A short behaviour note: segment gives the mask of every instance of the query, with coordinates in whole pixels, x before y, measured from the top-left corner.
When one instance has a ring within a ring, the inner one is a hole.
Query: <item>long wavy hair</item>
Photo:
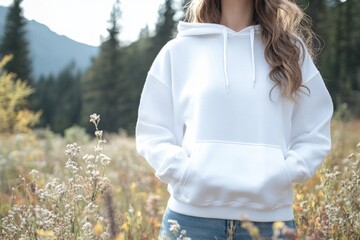
[[[314,59],[315,55],[312,41],[316,38],[311,28],[311,23],[309,18],[296,3],[291,0],[254,0],[254,9],[253,20],[254,24],[259,24],[261,28],[261,36],[265,49],[265,57],[271,68],[269,76],[271,80],[275,82],[275,87],[279,86],[281,90],[281,95],[291,100],[295,100],[296,96],[303,86],[302,83],[302,77],[301,66],[306,49]],[[221,17],[221,0],[191,0],[186,8],[185,21],[201,23],[220,23]]]

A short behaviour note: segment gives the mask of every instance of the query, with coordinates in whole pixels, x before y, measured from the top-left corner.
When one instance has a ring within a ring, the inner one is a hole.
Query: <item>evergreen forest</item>
[[[138,40],[126,45],[119,40],[121,12],[121,1],[115,2],[113,9],[109,16],[108,36],[102,43],[98,54],[92,61],[91,65],[85,72],[79,72],[73,62],[56,75],[44,76],[34,80],[31,74],[31,62],[28,45],[25,36],[24,26],[25,22],[21,7],[22,0],[15,0],[10,7],[5,26],[5,32],[3,37],[0,41],[0,57],[10,54],[14,57],[4,68],[29,84],[34,90],[33,94],[29,96],[28,105],[34,111],[41,111],[41,116],[36,127],[49,127],[53,132],[62,133],[68,128],[77,125],[88,128],[88,116],[95,112],[102,116],[102,129],[108,132],[125,132],[129,135],[133,135],[135,126],[140,95],[147,73],[156,55],[165,43],[176,36],[176,26],[182,15],[188,1],[184,0],[181,5],[173,0],[165,0],[163,4],[159,9],[155,31],[151,32],[148,27],[144,27],[139,34]],[[312,19],[312,26],[320,41],[316,43],[320,50],[316,62],[332,96],[336,111],[343,117],[360,117],[360,0],[298,0],[296,1]]]

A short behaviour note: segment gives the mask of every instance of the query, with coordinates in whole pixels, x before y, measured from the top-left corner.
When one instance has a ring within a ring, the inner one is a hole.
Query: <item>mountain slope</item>
[[[52,31],[46,26],[33,20],[27,22],[27,32],[33,67],[33,74],[36,79],[41,75],[56,74],[66,66],[73,61],[80,70],[85,70],[90,65],[92,57],[96,56],[99,48],[77,42],[65,36],[58,35]],[[4,31],[4,27],[6,19],[7,9],[8,8],[0,6],[0,40]]]

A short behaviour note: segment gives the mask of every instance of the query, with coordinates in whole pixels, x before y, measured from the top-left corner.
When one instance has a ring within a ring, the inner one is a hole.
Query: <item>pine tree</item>
[[[337,43],[337,76],[340,97],[337,98],[339,104],[345,102],[353,113],[360,114],[360,110],[359,106],[360,102],[358,81],[360,72],[359,49],[360,45],[358,40],[359,34],[359,27],[360,27],[358,14],[359,6],[359,2],[355,0],[348,0],[344,2],[340,1],[338,4],[338,10]]]
[[[81,108],[81,90],[80,85],[81,73],[76,70],[76,66],[74,62],[71,62],[56,76],[49,75],[48,77],[41,76],[35,84],[36,90],[34,99],[34,103],[37,109],[41,109],[42,115],[38,127],[50,127],[51,130],[58,133],[64,133],[64,130],[78,123],[79,125]]]
[[[35,109],[41,110],[42,114],[39,123],[36,125],[39,127],[47,127],[52,124],[51,123],[52,116],[55,109],[54,107],[56,103],[55,98],[56,93],[58,93],[55,84],[56,83],[54,75],[50,75],[46,77],[41,75],[34,85],[36,90],[34,94],[33,104]]]
[[[159,11],[159,17],[158,21],[156,25],[156,34],[154,38],[153,39],[153,50],[157,53],[168,41],[174,37],[175,28],[177,23],[174,19],[175,13],[176,13],[173,7],[173,0],[165,0],[165,2],[162,6]]]
[[[102,127],[105,131],[115,132],[120,128],[118,119],[121,118],[121,113],[127,93],[125,81],[120,81],[121,69],[121,58],[120,43],[118,39],[118,35],[120,30],[118,23],[121,14],[119,4],[117,1],[112,10],[110,21],[111,26],[108,30],[109,35],[108,39],[101,44],[99,55],[94,59],[92,64],[88,70],[84,75],[81,82],[83,95],[82,96],[82,107],[81,122],[84,127],[89,126],[88,121],[88,116],[95,112],[101,115]]]
[[[13,60],[6,65],[5,68],[6,71],[16,74],[18,78],[31,84],[31,62],[29,56],[29,51],[28,42],[26,38],[26,20],[23,16],[21,5],[23,0],[14,0],[13,4],[9,8],[6,20],[4,34],[0,46],[0,55],[3,56],[9,54],[13,55]]]
[[[52,107],[53,109],[53,113],[51,116],[51,128],[54,132],[63,133],[67,128],[71,127],[79,122],[81,107],[80,77],[80,73],[76,71],[75,63],[71,63],[65,68],[60,72],[57,78],[55,83],[56,93],[56,98],[54,103]]]
[[[145,29],[141,34],[139,40],[133,43],[129,46],[123,49],[123,62],[122,60],[123,68],[122,66],[123,71],[121,75],[121,79],[130,84],[128,87],[127,102],[126,114],[122,114],[120,118],[121,124],[127,131],[130,136],[134,134],[136,120],[137,118],[139,102],[142,89],[149,69],[155,57],[154,52],[152,48],[152,42],[147,29]]]
[[[313,22],[313,26],[316,33],[323,42],[323,48],[317,62],[319,68],[332,96],[336,109],[345,102],[349,108],[355,115],[360,115],[360,91],[360,42],[356,40],[360,38],[360,18],[358,13],[360,10],[360,1],[354,0],[318,0],[314,1],[300,0],[296,0],[305,10],[310,16]]]

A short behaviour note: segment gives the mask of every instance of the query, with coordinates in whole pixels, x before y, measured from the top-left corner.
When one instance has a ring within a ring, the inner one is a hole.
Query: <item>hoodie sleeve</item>
[[[169,52],[164,49],[158,54],[149,71],[141,96],[136,127],[136,147],[139,154],[144,157],[155,171],[155,175],[162,181],[168,184],[179,181],[183,168],[183,164],[188,158],[188,154],[182,147],[178,145],[178,138],[176,134],[176,126],[175,122],[171,86],[171,65]]]
[[[314,175],[317,169],[323,161],[331,147],[330,124],[333,112],[333,106],[331,98],[322,78],[315,66],[309,54],[305,51],[304,60],[302,64],[303,85],[307,88],[301,88],[305,92],[300,93],[293,110],[292,117],[292,123],[290,140],[289,145],[289,150],[286,155],[286,163],[293,182],[304,183]]]

